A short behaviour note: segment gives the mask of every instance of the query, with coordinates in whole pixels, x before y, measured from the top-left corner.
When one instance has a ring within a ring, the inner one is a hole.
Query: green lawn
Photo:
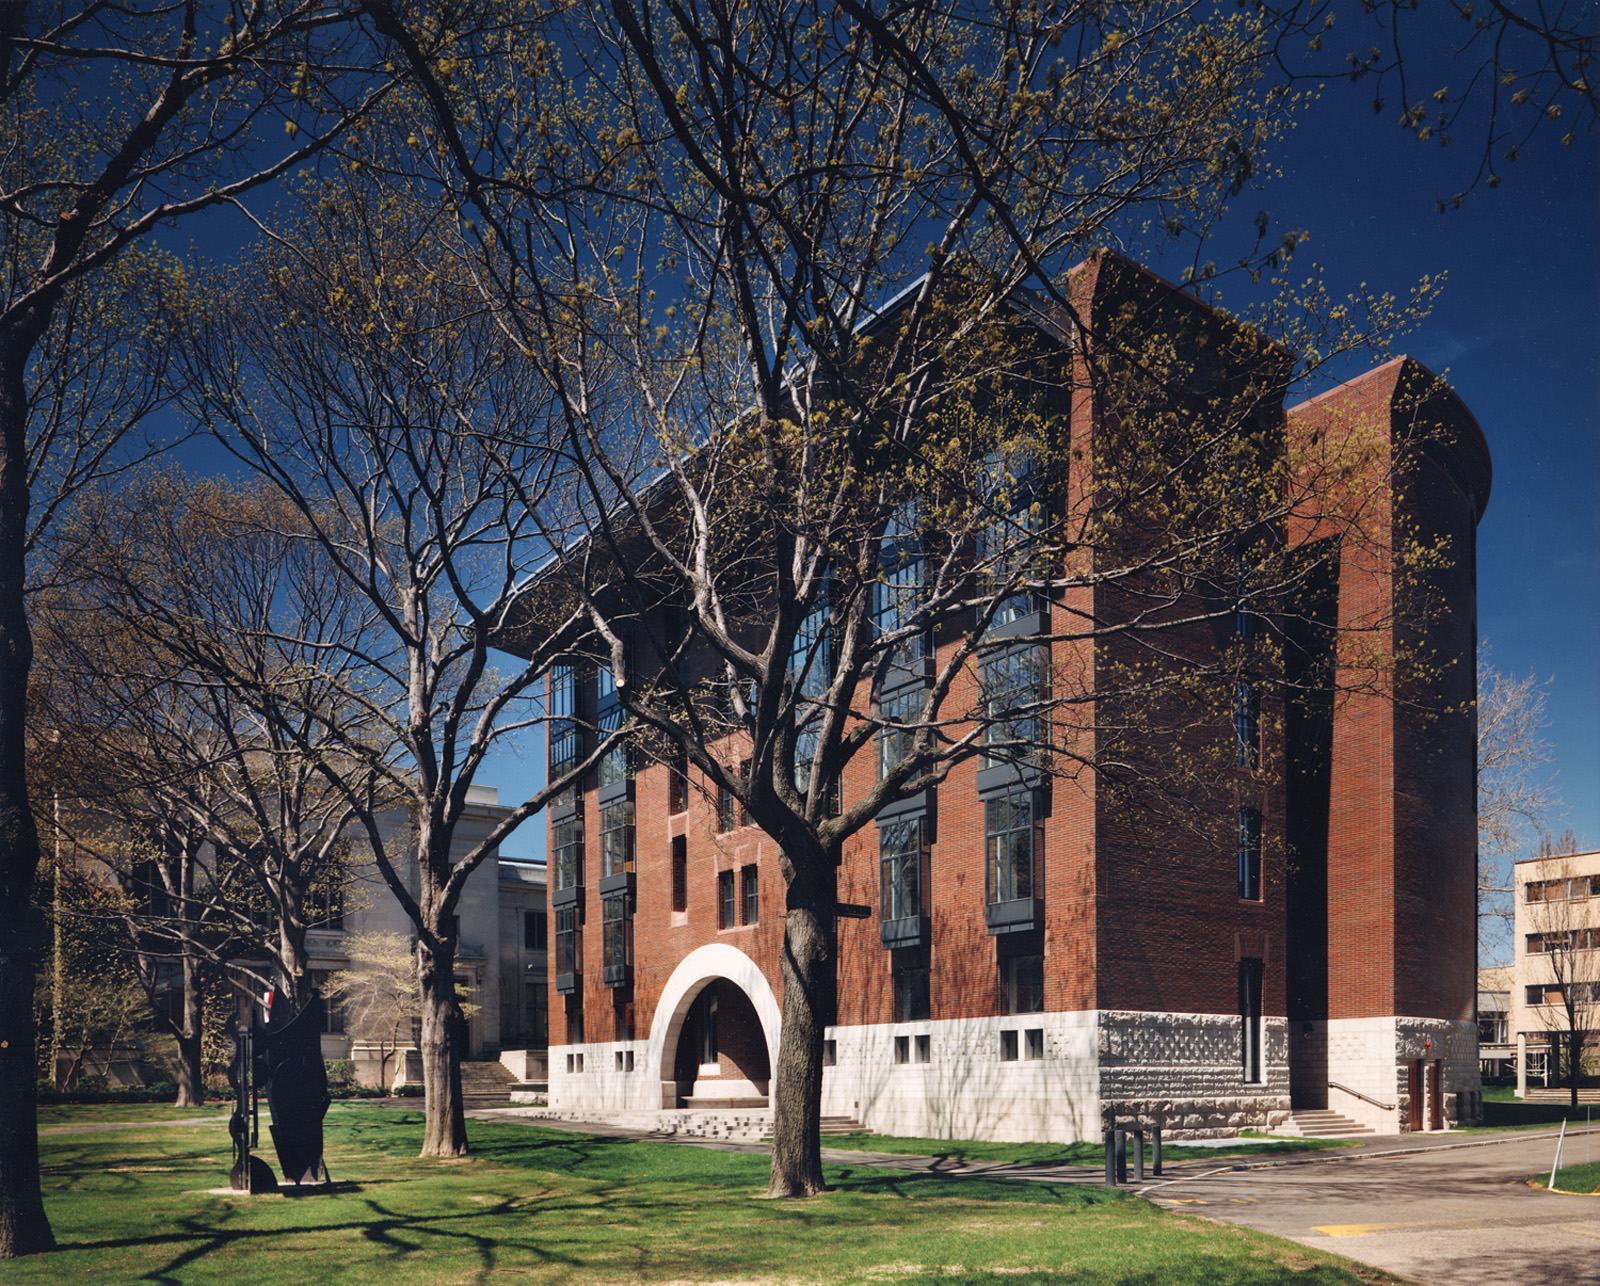
[[[6,1264],[5,1282],[145,1281],[180,1284],[308,1281],[324,1286],[384,1283],[602,1282],[877,1283],[935,1278],[947,1282],[1264,1286],[1289,1279],[1312,1286],[1395,1280],[1288,1242],[1159,1210],[1135,1198],[1080,1185],[946,1178],[859,1166],[831,1169],[832,1192],[808,1201],[764,1201],[766,1157],[680,1145],[620,1141],[513,1124],[471,1123],[474,1154],[454,1162],[419,1162],[420,1114],[334,1105],[327,1120],[328,1163],[337,1185],[332,1193],[250,1198],[204,1191],[226,1185],[227,1140],[213,1125],[48,1136],[41,1140],[47,1205],[62,1250]]]
[[[110,1103],[87,1105],[57,1104],[41,1104],[37,1110],[37,1118],[40,1129],[83,1124],[133,1123],[195,1118],[213,1118],[226,1121],[232,1109],[232,1103],[216,1102],[197,1107],[179,1109],[169,1103],[147,1104],[124,1104]]]
[[[1563,1167],[1556,1172],[1554,1185],[1556,1191],[1593,1194],[1600,1193],[1600,1161]],[[1540,1182],[1548,1183],[1549,1176],[1547,1171]]]
[[[1032,1165],[1104,1166],[1104,1144],[1099,1142],[1059,1143],[1015,1143],[951,1140],[868,1134],[829,1135],[822,1141],[827,1148],[965,1160]],[[1357,1141],[1317,1139],[1259,1139],[1243,1139],[1224,1148],[1200,1147],[1163,1141],[1163,1161],[1174,1161],[1289,1153],[1358,1146]],[[1153,1147],[1148,1141],[1145,1148],[1147,1160],[1153,1157]]]

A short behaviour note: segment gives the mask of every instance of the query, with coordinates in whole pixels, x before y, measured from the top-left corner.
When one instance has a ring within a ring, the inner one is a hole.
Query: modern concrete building
[[[1388,480],[1359,545],[1307,510],[1276,534],[1316,567],[1291,618],[1271,622],[1290,658],[1282,690],[1238,693],[1230,726],[1192,734],[1226,766],[1195,806],[1214,810],[1210,840],[1168,816],[1137,813],[1088,774],[1070,782],[972,757],[935,788],[887,808],[845,846],[838,897],[868,913],[839,923],[839,1013],[825,1040],[823,1110],[889,1133],[945,1137],[1070,1140],[1096,1137],[1108,1122],[1145,1121],[1182,1137],[1289,1125],[1293,1108],[1332,1109],[1383,1132],[1441,1128],[1476,1116],[1480,1099],[1475,1005],[1474,540],[1491,480],[1485,440],[1464,404],[1420,364],[1403,357],[1298,407],[1267,400],[1258,426],[1287,462],[1340,436],[1362,435],[1361,456]],[[689,771],[658,764],[593,778],[548,816],[553,937],[550,1105],[573,1112],[764,1104],[778,1056],[784,893],[776,846]],[[1094,458],[1113,407],[1098,402],[1090,369],[1097,321],[1149,308],[1204,338],[1241,329],[1130,262],[1107,254],[1077,269],[1070,285],[1080,318],[1042,331],[1063,374],[1058,397],[1070,458]],[[607,727],[617,701],[581,663],[558,667],[551,681],[552,762],[571,763],[589,729]],[[1114,620],[1118,603],[1038,601],[1002,626],[1011,652],[1048,648],[1050,665],[1114,663],[1112,641],[1079,655],[1052,638],[1077,610]],[[1360,636],[1371,657],[1430,656],[1398,677],[1398,696],[1343,683],[1363,619],[1381,623]],[[1245,614],[1187,638],[1197,650],[1230,646],[1256,625]],[[1447,554],[1421,566],[1396,566],[1402,533]],[[871,747],[847,771],[845,794],[874,780]],[[1140,710],[1125,709],[1129,747],[1138,752]],[[936,663],[948,655],[959,629],[929,648]],[[909,671],[898,680],[915,691],[927,676]]]
[[[1509,1035],[1515,1046],[1520,1085],[1532,1074],[1546,1084],[1564,1083],[1568,1036],[1574,1029],[1585,1034],[1586,1057],[1594,1060],[1600,1041],[1600,850],[1566,855],[1537,857],[1517,862],[1512,870],[1515,905],[1514,960],[1509,984]]]

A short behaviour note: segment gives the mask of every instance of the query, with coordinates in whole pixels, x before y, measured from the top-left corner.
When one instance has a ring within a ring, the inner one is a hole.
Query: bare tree
[[[365,156],[306,190],[300,218],[241,270],[219,275],[185,355],[192,366],[183,399],[197,421],[214,426],[222,442],[284,500],[334,576],[363,605],[359,634],[331,646],[311,674],[338,695],[290,731],[304,746],[314,736],[335,747],[314,762],[363,827],[379,871],[416,929],[427,1122],[423,1155],[459,1155],[468,1148],[459,1083],[466,1030],[454,985],[455,909],[467,880],[504,839],[572,779],[558,779],[520,802],[463,856],[451,849],[473,780],[489,753],[543,718],[532,691],[552,658],[587,627],[577,602],[529,604],[524,593],[532,569],[568,540],[565,457],[546,429],[551,398],[539,371],[486,310],[470,274],[463,230],[447,209],[420,188],[383,193],[369,186],[364,166],[392,167],[387,135],[374,126]],[[517,638],[527,655],[501,671],[490,647]],[[382,824],[387,808],[404,809],[411,824],[403,845]],[[218,682],[248,688],[260,679],[215,659]]]
[[[1511,861],[1531,847],[1534,837],[1543,835],[1560,802],[1545,767],[1553,757],[1543,734],[1546,725],[1545,704],[1549,681],[1539,682],[1532,673],[1521,677],[1503,675],[1481,654],[1477,682],[1478,769],[1479,943],[1488,961],[1507,961],[1512,944],[1509,940],[1514,913]]]
[[[31,641],[25,601],[27,556],[63,490],[98,472],[116,438],[137,424],[140,396],[114,398],[111,410],[76,421],[88,436],[62,435],[52,413],[68,387],[77,409],[99,406],[92,387],[96,363],[73,355],[114,350],[119,337],[76,302],[103,290],[158,229],[275,181],[336,139],[392,83],[375,45],[356,19],[361,8],[304,3],[248,7],[196,2],[145,11],[90,2],[50,6],[7,0],[0,7],[0,133],[7,141],[0,173],[0,529],[0,1024],[8,1034],[0,1062],[0,1258],[50,1249],[54,1244],[38,1193],[36,1129],[33,1118],[31,1000],[39,949],[39,921],[27,908],[39,853],[26,787],[25,728]]]
[[[1600,1029],[1600,876],[1581,869],[1569,856],[1576,852],[1576,838],[1570,830],[1556,840],[1544,836],[1540,843],[1541,879],[1526,882],[1526,952],[1530,994],[1527,999],[1550,1034],[1552,1059],[1565,1070],[1572,1106],[1576,1108],[1588,1043]]]
[[[786,898],[781,1047],[774,1091],[773,1195],[811,1194],[822,1186],[818,1133],[822,1032],[834,1008],[836,857],[883,804],[910,798],[971,757],[1017,773],[1099,774],[1180,804],[1191,782],[1214,790],[1230,742],[1162,765],[1161,733],[1226,725],[1241,674],[1272,675],[1274,642],[1207,649],[1180,640],[1249,601],[1266,618],[1304,571],[1281,547],[1295,504],[1358,513],[1330,499],[1341,470],[1370,495],[1381,484],[1356,432],[1286,464],[1268,424],[1300,354],[1348,352],[1392,324],[1386,301],[1356,301],[1357,336],[1326,299],[1287,301],[1271,323],[1279,349],[1106,257],[1069,277],[1076,256],[1157,229],[1203,231],[1249,179],[1287,104],[1258,74],[1272,34],[1248,12],[1204,19],[1179,5],[1106,12],[1095,6],[820,6],[760,1],[736,6],[619,3],[594,27],[574,12],[570,34],[517,60],[517,94],[487,92],[512,80],[492,56],[475,63],[471,84],[411,56],[433,118],[420,159],[482,231],[477,273],[500,319],[546,375],[586,481],[588,539],[549,584],[578,588],[602,645],[590,654],[639,732],[637,753],[675,744],[711,790],[734,800],[778,845]],[[846,765],[881,752],[878,782],[834,810]],[[1238,550],[1247,532],[1275,532],[1258,563],[1242,578]],[[1094,443],[1067,428],[1074,407],[1096,405]],[[1280,267],[1294,237],[1260,249],[1251,271]],[[897,681],[926,669],[924,687],[885,704]]]
[[[379,1085],[388,1087],[388,1066],[400,1049],[410,1043],[412,1021],[421,1017],[421,1010],[415,954],[411,942],[403,935],[388,933],[347,935],[343,947],[352,967],[333,975],[325,985],[329,998],[340,1006],[349,1035],[376,1047],[379,1055]]]

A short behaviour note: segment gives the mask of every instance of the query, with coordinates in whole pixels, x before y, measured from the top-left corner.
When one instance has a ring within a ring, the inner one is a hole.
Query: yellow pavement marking
[[[1333,1237],[1346,1237],[1368,1235],[1372,1233],[1397,1229],[1422,1226],[1421,1222],[1412,1222],[1357,1224],[1315,1226],[1311,1230]]]

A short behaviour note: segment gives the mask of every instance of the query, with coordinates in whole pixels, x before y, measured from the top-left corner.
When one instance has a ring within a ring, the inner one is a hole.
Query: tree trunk
[[[779,1054],[773,1089],[773,1147],[769,1197],[810,1196],[824,1190],[820,1153],[820,1122],[823,1031],[833,1021],[836,999],[836,873],[831,862],[811,864],[827,867],[821,875],[807,878],[798,873],[788,888],[786,925],[781,964],[783,999]]]
[[[177,1086],[177,1106],[200,1106],[204,1099],[202,1051],[203,1017],[203,997],[199,983],[201,971],[194,957],[186,953],[183,963],[182,1017],[179,1029],[176,1033],[177,1055],[173,1068]]]
[[[33,903],[33,885],[40,853],[27,787],[25,737],[28,680],[33,646],[26,614],[24,555],[29,504],[26,441],[27,402],[22,376],[28,345],[9,335],[0,341],[9,350],[0,356],[0,1259],[53,1249],[55,1243],[41,1199],[36,1116],[36,1043],[34,993],[37,970],[44,951],[44,922]]]
[[[452,1157],[464,1155],[468,1150],[459,1064],[465,1047],[465,1023],[455,996],[453,972],[453,948],[436,955],[419,940],[417,954],[422,1013],[421,1061],[423,1066],[425,1097],[425,1131],[421,1157]]]
[[[1568,1055],[1569,1067],[1570,1106],[1574,1109],[1578,1106],[1580,1077],[1582,1069],[1582,1055],[1585,1033],[1580,1027],[1575,1014],[1571,1021],[1568,1037],[1569,1051]]]

